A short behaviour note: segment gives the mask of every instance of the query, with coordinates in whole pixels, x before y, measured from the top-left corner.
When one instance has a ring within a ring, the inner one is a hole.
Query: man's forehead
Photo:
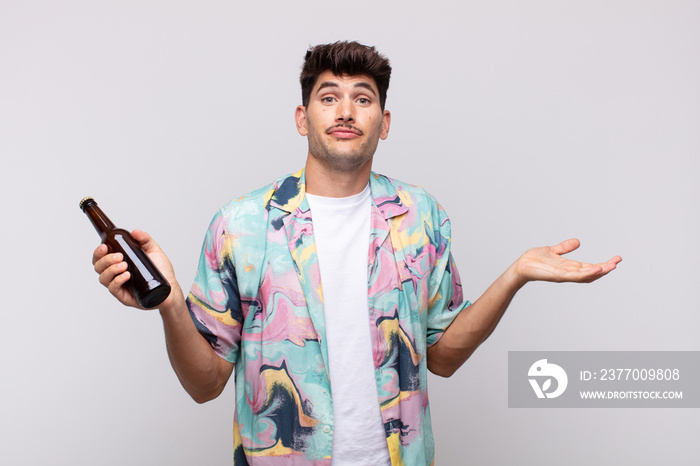
[[[375,94],[379,92],[375,81],[371,76],[364,74],[351,75],[347,74],[343,74],[339,75],[335,74],[331,71],[325,71],[320,74],[314,86],[314,92],[317,92],[323,88],[330,87],[339,87],[345,85],[353,87],[369,87]]]

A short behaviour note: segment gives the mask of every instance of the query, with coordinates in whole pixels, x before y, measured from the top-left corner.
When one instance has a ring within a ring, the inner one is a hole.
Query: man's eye
[[[328,103],[332,103],[334,99],[334,98],[329,96],[327,97],[322,98],[322,102]]]
[[[358,101],[361,104],[368,104],[370,103],[369,99],[365,98],[359,98]]]

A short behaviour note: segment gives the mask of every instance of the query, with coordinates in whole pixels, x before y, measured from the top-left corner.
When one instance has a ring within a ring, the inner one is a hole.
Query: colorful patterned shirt
[[[235,364],[234,465],[331,465],[334,417],[329,377],[322,291],[310,210],[305,195],[304,169],[227,204],[215,215],[206,235],[195,281],[186,301],[197,328],[219,356]],[[425,190],[373,173],[370,178],[372,201],[370,244],[368,255],[368,317],[377,389],[392,465],[430,465],[435,457],[427,391],[427,348],[436,342],[455,317],[469,302],[463,299],[460,279],[450,252],[450,222],[443,208]]]

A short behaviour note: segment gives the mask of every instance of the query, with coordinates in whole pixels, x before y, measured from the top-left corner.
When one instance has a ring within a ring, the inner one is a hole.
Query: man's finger
[[[111,294],[117,296],[126,282],[130,278],[130,274],[128,271],[124,271],[124,272],[118,275],[111,281],[107,287]]]
[[[95,265],[98,260],[99,260],[107,254],[108,250],[107,246],[105,244],[101,244],[94,250],[92,260],[93,265]]]
[[[620,256],[616,256],[611,259],[605,263],[599,265],[603,266],[602,267],[605,273],[606,274],[611,271],[615,269],[618,263],[622,260]]]
[[[121,261],[110,266],[105,269],[99,276],[99,280],[101,284],[110,289],[110,286],[117,276],[124,273],[127,269],[127,265],[125,261]]]
[[[586,271],[584,276],[581,281],[588,283],[592,282],[606,275],[610,272],[616,268],[616,266],[621,260],[620,256],[616,256],[608,262],[596,264]]]
[[[576,249],[580,246],[580,242],[577,238],[573,238],[564,241],[556,245],[551,247],[552,252],[556,254],[561,255],[566,254]]]
[[[131,232],[132,237],[137,241],[144,250],[144,251],[148,253],[156,251],[160,249],[156,242],[151,238],[149,234],[141,230],[135,229]]]
[[[118,252],[113,254],[108,254],[99,259],[94,265],[94,269],[98,274],[102,274],[107,268],[113,265],[122,261],[123,259],[123,254]]]

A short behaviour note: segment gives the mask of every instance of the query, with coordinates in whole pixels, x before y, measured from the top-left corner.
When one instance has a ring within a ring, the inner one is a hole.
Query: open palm
[[[620,256],[615,256],[606,262],[594,264],[576,261],[562,257],[563,255],[573,251],[579,247],[580,243],[578,239],[568,239],[554,246],[548,246],[529,249],[518,260],[516,265],[518,274],[526,281],[576,282],[587,283],[594,281],[615,269],[617,264],[622,260]]]

